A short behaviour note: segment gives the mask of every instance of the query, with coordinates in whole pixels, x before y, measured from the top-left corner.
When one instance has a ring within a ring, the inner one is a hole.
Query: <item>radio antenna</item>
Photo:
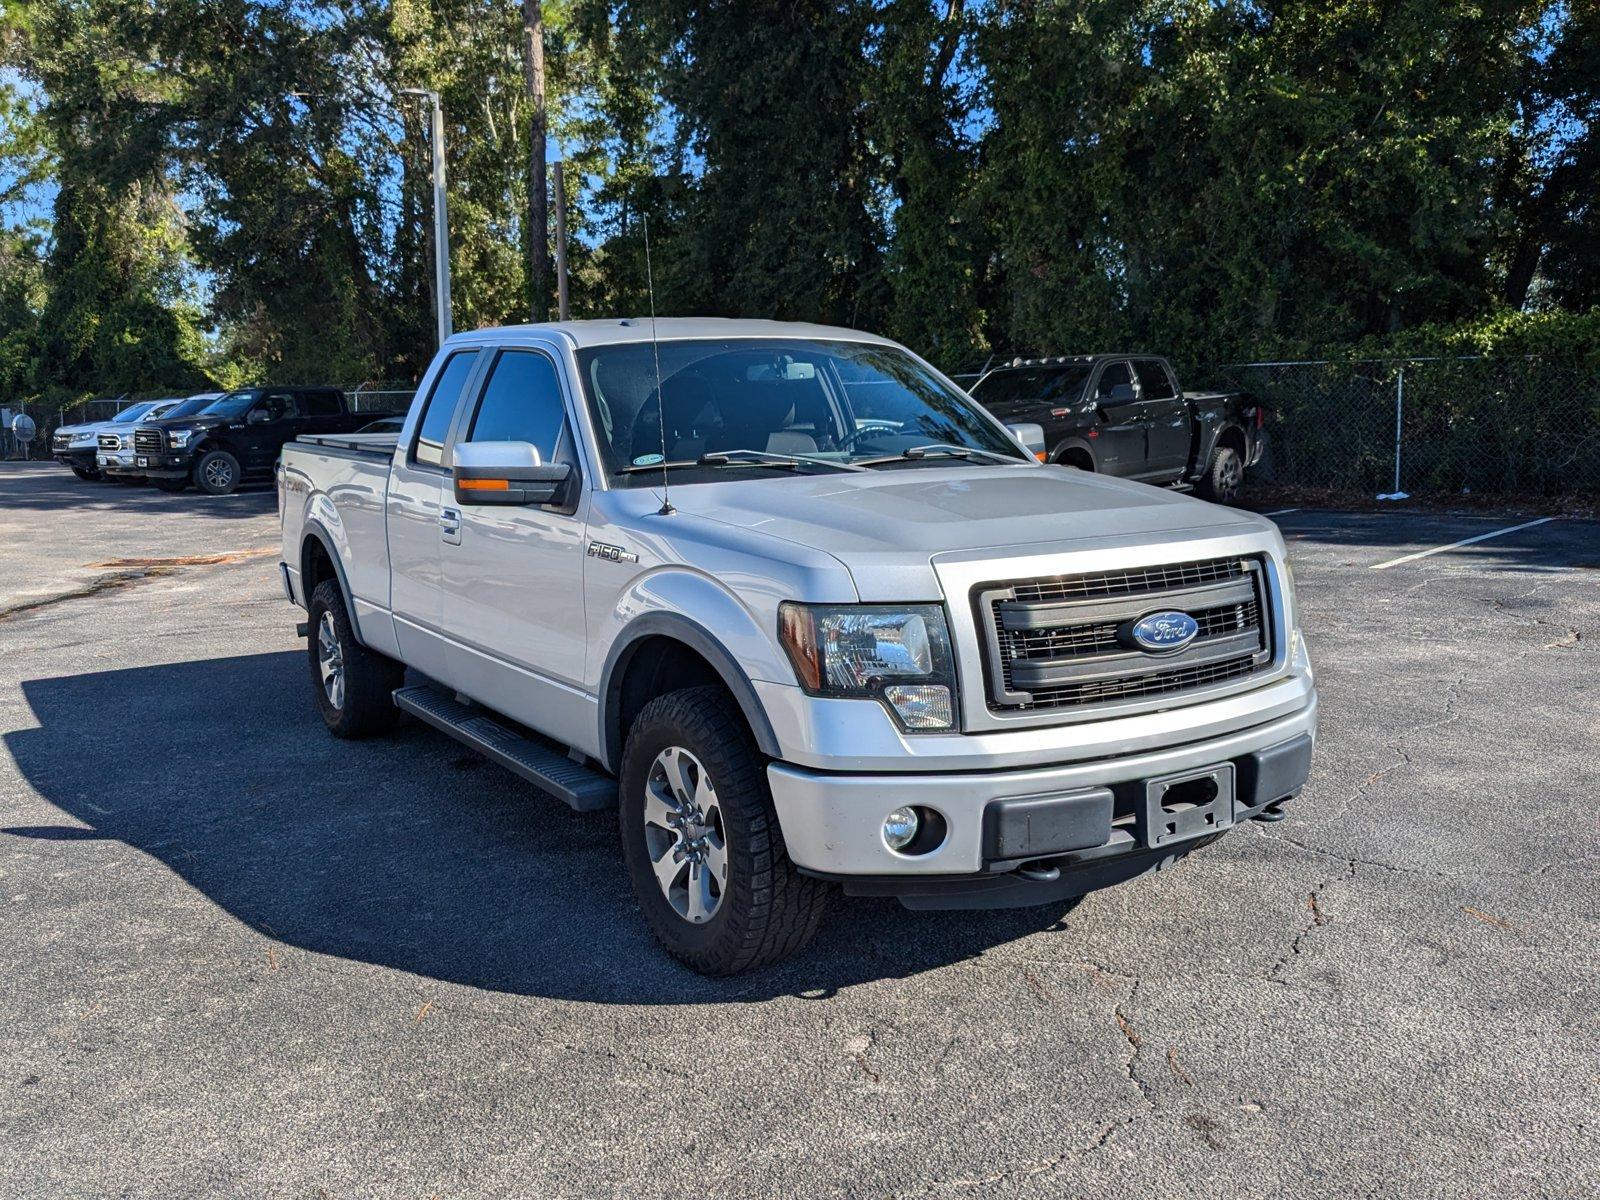
[[[655,373],[663,489],[662,505],[657,515],[671,515],[676,511],[670,503],[664,409],[664,399],[656,324],[656,311],[650,253],[648,216],[641,213],[643,221],[644,240],[651,325],[651,338]]]

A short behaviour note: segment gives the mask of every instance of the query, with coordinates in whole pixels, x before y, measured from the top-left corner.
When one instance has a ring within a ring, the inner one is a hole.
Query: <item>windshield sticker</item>
[[[664,455],[657,453],[653,453],[635,457],[632,461],[632,465],[637,466],[651,466],[659,464],[665,461]]]

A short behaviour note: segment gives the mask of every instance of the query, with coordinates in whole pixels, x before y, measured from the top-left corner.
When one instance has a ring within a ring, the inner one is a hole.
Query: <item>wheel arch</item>
[[[1051,462],[1060,465],[1082,466],[1085,459],[1089,471],[1098,471],[1098,461],[1093,449],[1087,439],[1080,437],[1069,437],[1057,445],[1051,455]]]
[[[351,628],[358,642],[365,645],[356,616],[351,590],[341,561],[335,549],[335,541],[316,518],[309,518],[302,534],[299,565],[301,593],[305,606],[309,610],[312,594],[317,586],[326,579],[332,578],[337,582]]]
[[[620,768],[622,746],[633,717],[649,700],[668,691],[713,682],[721,684],[735,700],[763,755],[778,757],[780,752],[775,733],[751,682],[731,652],[713,634],[689,618],[672,612],[650,612],[635,619],[614,642],[602,672],[600,688],[600,758],[614,772]],[[661,686],[662,679],[670,674],[672,687]]]

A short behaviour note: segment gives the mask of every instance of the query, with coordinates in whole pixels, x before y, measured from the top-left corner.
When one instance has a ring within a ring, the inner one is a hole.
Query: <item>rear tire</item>
[[[391,730],[400,716],[391,695],[403,683],[404,665],[361,646],[355,637],[338,582],[330,579],[319,584],[312,593],[309,609],[308,663],[317,706],[330,732],[340,738],[359,739]]]
[[[1232,503],[1238,498],[1242,489],[1244,474],[1243,458],[1233,445],[1224,444],[1216,447],[1204,476],[1197,482],[1196,491],[1202,498],[1219,503]]]
[[[202,490],[211,495],[220,496],[232,494],[237,488],[241,480],[241,467],[235,456],[224,450],[213,450],[203,454],[194,469],[194,483]]]
[[[799,951],[814,934],[825,911],[831,887],[801,874],[789,860],[767,783],[766,764],[736,706],[722,689],[712,686],[678,690],[649,702],[635,720],[624,750],[620,782],[619,822],[629,879],[649,926],[668,953],[702,975],[725,976],[775,963]]]
[[[183,492],[189,485],[188,478],[157,478],[152,481],[157,490],[171,494]]]

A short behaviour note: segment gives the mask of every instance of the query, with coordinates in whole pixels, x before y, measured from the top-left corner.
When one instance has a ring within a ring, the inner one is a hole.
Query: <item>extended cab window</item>
[[[1176,394],[1167,372],[1162,364],[1156,360],[1138,360],[1136,366],[1142,397],[1146,400],[1163,400],[1173,398]]]
[[[496,441],[520,441],[534,444],[545,462],[553,461],[565,418],[565,411],[561,387],[552,361],[543,354],[531,351],[508,350],[501,353],[494,364],[466,440],[473,442]]]
[[[453,353],[439,373],[423,413],[414,456],[416,462],[437,466],[441,464],[444,441],[465,387],[475,365],[479,351],[472,349]]]
[[[265,412],[267,421],[276,421],[295,417],[299,415],[298,407],[295,396],[290,393],[270,393],[254,406],[253,412]]]

